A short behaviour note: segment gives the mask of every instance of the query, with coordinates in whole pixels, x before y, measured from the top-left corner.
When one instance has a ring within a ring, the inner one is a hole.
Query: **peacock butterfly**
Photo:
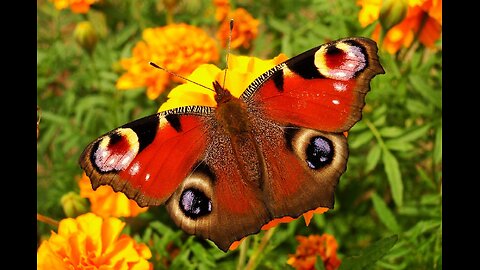
[[[223,251],[227,251],[232,243],[248,235],[256,233],[271,220],[287,216],[295,218],[308,211],[320,207],[333,208],[335,187],[346,168],[348,153],[347,139],[344,133],[360,120],[366,94],[370,89],[370,81],[375,75],[384,73],[377,54],[377,46],[374,41],[364,38],[346,38],[324,44],[300,54],[270,69],[257,78],[247,87],[239,98],[235,97],[217,81],[213,82],[216,106],[184,106],[165,111],[130,122],[107,133],[90,143],[81,154],[79,164],[90,178],[94,190],[101,185],[110,185],[116,191],[122,192],[142,206],[149,206],[165,204],[168,212],[176,224],[186,232],[211,240]]]

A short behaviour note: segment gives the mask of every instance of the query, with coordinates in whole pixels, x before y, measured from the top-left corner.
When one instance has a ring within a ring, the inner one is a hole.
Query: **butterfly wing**
[[[259,226],[271,220],[258,189],[243,181],[242,170],[232,146],[249,147],[238,143],[232,143],[230,138],[218,124],[214,115],[215,109],[210,107],[190,106],[171,110],[143,118],[124,125],[98,138],[87,146],[80,157],[80,164],[90,179],[94,189],[101,185],[110,185],[115,191],[122,192],[142,206],[165,204],[173,221],[186,232],[211,240],[222,250],[227,251],[231,244],[246,235],[258,232]]]
[[[360,120],[366,94],[370,89],[369,83],[375,75],[385,73],[378,60],[376,43],[369,39],[363,38],[347,38],[325,44],[307,51],[276,66],[253,82],[241,96],[252,108],[260,108],[267,117],[283,124],[291,124],[331,132],[341,132],[350,129],[356,122]]]
[[[103,135],[88,145],[83,152],[79,160],[80,165],[89,177],[95,190],[99,185],[110,185],[114,190],[125,193],[129,198],[134,200],[141,206],[159,205],[165,202],[192,170],[198,160],[206,149],[206,141],[204,125],[204,119],[213,112],[213,107],[187,106],[159,113],[131,122]]]
[[[325,44],[294,57],[268,71],[253,82],[241,97],[248,105],[250,118],[253,123],[253,132],[265,160],[267,175],[263,191],[268,210],[276,218],[286,216],[297,217],[307,211],[322,207],[334,208],[334,191],[340,176],[346,169],[348,154],[347,140],[343,133],[360,120],[365,97],[370,88],[370,80],[376,75],[384,72],[378,60],[376,44],[372,40],[361,38],[347,38]]]

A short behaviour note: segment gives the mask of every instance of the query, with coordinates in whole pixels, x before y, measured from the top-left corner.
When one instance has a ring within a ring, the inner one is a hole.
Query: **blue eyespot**
[[[316,136],[311,139],[306,149],[307,165],[312,169],[319,169],[329,164],[333,160],[334,151],[332,142],[328,139],[322,136]]]

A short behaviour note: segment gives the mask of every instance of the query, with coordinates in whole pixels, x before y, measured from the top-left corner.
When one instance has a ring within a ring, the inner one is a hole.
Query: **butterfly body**
[[[90,178],[94,189],[100,185],[111,185],[114,190],[123,192],[141,206],[165,204],[168,212],[178,226],[188,233],[212,240],[218,247],[225,251],[233,242],[256,232],[271,220],[287,216],[296,217],[310,210],[320,207],[334,208],[334,191],[340,176],[346,169],[348,154],[347,140],[344,133],[360,120],[365,95],[369,90],[369,81],[377,74],[384,72],[378,60],[375,42],[361,38],[347,38],[319,46],[286,61],[268,70],[252,82],[239,97],[232,96],[230,92],[217,82],[213,82],[216,107],[186,106],[165,111],[134,121],[105,134],[88,145],[80,158],[80,164]]]

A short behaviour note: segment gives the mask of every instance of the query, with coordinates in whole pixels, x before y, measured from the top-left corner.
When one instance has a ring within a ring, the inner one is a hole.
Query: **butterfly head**
[[[228,102],[235,98],[232,95],[229,91],[222,86],[221,86],[219,82],[215,81],[213,82],[213,86],[215,93],[215,100],[217,103],[218,104],[223,104]]]

